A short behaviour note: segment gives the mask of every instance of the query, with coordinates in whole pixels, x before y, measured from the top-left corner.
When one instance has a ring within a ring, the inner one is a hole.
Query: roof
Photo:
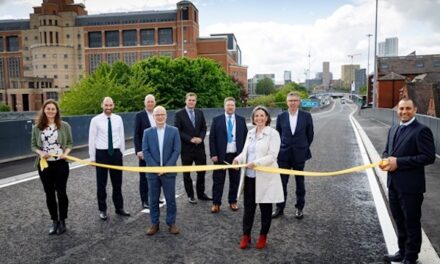
[[[392,72],[378,79],[381,81],[384,80],[406,80],[406,77],[401,75],[394,72]]]
[[[126,24],[131,24],[144,23],[157,22],[176,21],[176,10],[168,10],[166,11],[141,11],[131,12],[109,13],[92,15],[80,16],[76,17],[76,26],[90,26],[103,25]]]
[[[30,29],[30,20],[28,19],[15,19],[13,20],[0,20],[0,31],[6,31],[21,30],[25,30]]]

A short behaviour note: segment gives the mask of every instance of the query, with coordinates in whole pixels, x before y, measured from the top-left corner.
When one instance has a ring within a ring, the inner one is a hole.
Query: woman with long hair
[[[46,203],[53,223],[49,231],[49,235],[65,233],[66,229],[65,219],[67,218],[68,208],[68,198],[66,192],[66,186],[69,173],[69,166],[66,160],[66,156],[70,153],[72,146],[72,137],[71,128],[69,124],[61,120],[59,107],[56,101],[50,99],[45,101],[35,120],[35,125],[32,130],[31,147],[33,152],[38,155],[35,162],[46,196]],[[42,170],[38,164],[41,159],[47,160],[49,166]]]
[[[266,247],[267,235],[271,226],[272,203],[278,203],[284,201],[283,189],[280,174],[268,173],[260,172],[253,169],[257,166],[265,166],[278,168],[277,162],[277,158],[280,147],[280,137],[278,131],[270,127],[271,118],[267,109],[263,106],[258,106],[253,109],[251,120],[255,127],[248,132],[243,150],[233,161],[234,164],[246,164],[246,169],[241,171],[241,175],[239,189],[239,194],[244,188],[244,204],[243,227],[243,233],[240,245],[240,249],[246,249],[251,240],[251,232],[257,205],[259,205],[261,213],[261,227],[259,237],[255,248],[262,249]]]

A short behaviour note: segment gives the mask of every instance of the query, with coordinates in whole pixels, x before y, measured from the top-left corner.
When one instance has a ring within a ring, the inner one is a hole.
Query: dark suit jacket
[[[394,138],[399,125],[395,125],[390,128],[385,149],[382,156],[385,158],[392,156],[396,157],[398,167],[396,171],[392,172],[388,172],[387,183],[388,188],[393,181],[396,191],[403,193],[424,193],[426,189],[424,167],[429,164],[432,164],[435,160],[435,146],[432,132],[429,128],[421,124],[415,119],[402,133],[394,144]]]
[[[311,155],[310,146],[313,140],[314,136],[314,131],[312,118],[310,113],[298,109],[298,117],[296,129],[294,135],[292,135],[289,118],[289,112],[285,111],[279,114],[277,118],[276,126],[276,130],[279,132],[281,140],[281,144],[279,153],[278,157],[278,161],[284,161],[298,163],[303,163],[312,157]]]
[[[181,144],[180,143],[180,137],[177,129],[172,126],[166,125],[165,130],[164,136],[163,151],[163,166],[175,166],[180,153]],[[159,144],[156,127],[151,127],[144,131],[143,141],[142,145],[142,149],[147,166],[160,166],[160,157]]]
[[[203,141],[205,137],[207,129],[206,123],[204,115],[202,111],[198,109],[194,109],[195,119],[195,127],[193,126],[185,108],[184,108],[175,113],[174,121],[174,126],[179,130],[181,141],[182,146],[181,151],[182,156],[190,153],[198,155],[205,155],[205,149]],[[202,139],[202,143],[197,145],[190,142],[192,137],[198,137]]]
[[[151,127],[151,125],[149,119],[148,120],[148,115],[145,110],[142,110],[135,115],[135,122],[134,137],[134,141],[135,153],[142,151],[142,141],[144,133],[144,130]]]
[[[211,157],[218,156],[218,162],[223,163],[226,154],[227,144],[227,135],[226,118],[225,114],[224,114],[214,117],[211,125],[209,138],[210,154]],[[233,136],[235,138],[237,150],[237,154],[242,152],[248,130],[246,124],[245,118],[235,114],[235,133]]]

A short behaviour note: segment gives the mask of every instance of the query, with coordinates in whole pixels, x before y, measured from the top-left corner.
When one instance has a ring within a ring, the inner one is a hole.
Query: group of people
[[[310,114],[299,109],[300,95],[292,91],[286,96],[287,110],[278,115],[275,129],[270,127],[271,119],[269,111],[263,106],[253,108],[251,119],[254,128],[248,131],[245,118],[235,113],[235,98],[229,97],[224,100],[224,113],[213,118],[209,136],[210,160],[215,164],[245,164],[244,170],[229,169],[229,189],[228,198],[229,208],[234,212],[239,209],[237,202],[242,192],[244,196],[243,232],[239,248],[246,249],[249,245],[256,208],[258,204],[261,212],[261,228],[256,246],[259,250],[265,247],[272,219],[283,215],[286,203],[289,175],[267,173],[254,170],[255,166],[303,170],[307,160],[311,158],[310,146],[314,138],[313,121]],[[425,189],[424,167],[436,160],[432,132],[415,119],[416,108],[412,99],[404,99],[399,102],[397,110],[402,126],[391,126],[384,156],[390,162],[380,167],[388,173],[388,183],[391,211],[396,222],[398,232],[399,252],[383,257],[387,261],[415,261],[420,251],[421,239],[421,206]],[[186,107],[175,113],[173,126],[166,124],[167,112],[163,106],[157,106],[154,95],[145,96],[145,109],[135,115],[134,140],[135,152],[141,166],[175,166],[180,155],[182,165],[206,165],[206,154],[204,142],[208,127],[202,110],[196,109],[197,95],[191,92],[186,94]],[[37,170],[43,183],[48,208],[53,222],[48,234],[63,234],[66,230],[68,199],[66,193],[66,184],[70,169],[65,159],[72,149],[72,138],[70,125],[61,120],[58,104],[52,100],[47,100],[38,115],[32,133],[32,150],[38,155],[35,165],[41,159],[47,159],[50,168]],[[102,101],[103,112],[91,120],[89,132],[89,150],[90,160],[99,163],[122,166],[125,147],[124,127],[121,116],[113,113],[114,103],[109,96]],[[177,235],[180,231],[176,224],[175,173],[140,173],[139,189],[142,206],[150,210],[151,225],[147,232],[148,236],[159,232],[160,198],[162,188],[167,206],[166,222],[170,233]],[[98,209],[100,219],[107,220],[106,187],[109,173],[113,188],[112,197],[116,214],[123,216],[131,216],[123,207],[122,184],[122,171],[96,167]],[[212,200],[211,213],[219,213],[221,209],[226,170],[214,170],[213,175],[212,198],[205,193],[205,171],[197,172],[196,190],[197,200]],[[296,206],[295,218],[300,219],[304,218],[305,192],[304,176],[296,176]],[[191,173],[183,173],[183,181],[189,204],[197,204]],[[272,211],[274,202],[277,207]]]

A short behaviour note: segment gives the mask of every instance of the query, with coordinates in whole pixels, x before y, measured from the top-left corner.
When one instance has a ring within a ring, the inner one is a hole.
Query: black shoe
[[[209,196],[205,194],[204,194],[200,196],[198,196],[199,201],[200,200],[207,201],[209,200],[212,200],[212,197]]]
[[[272,214],[272,218],[274,219],[279,217],[280,216],[284,215],[283,210],[277,207],[276,209]]]
[[[49,231],[49,235],[53,235],[57,233],[58,228],[59,224],[59,222],[55,220],[53,220],[53,222],[52,226]]]
[[[412,260],[404,259],[402,262],[402,264],[416,264],[419,262],[417,260],[413,261]]]
[[[404,260],[404,255],[399,252],[401,251],[399,251],[394,254],[388,254],[383,256],[383,260],[387,262],[400,262]]]
[[[189,203],[193,204],[197,204],[197,200],[193,197],[189,197],[188,200]]]
[[[297,209],[295,215],[296,218],[298,219],[302,219],[304,216],[302,209]]]
[[[159,204],[161,204],[165,203],[165,199],[161,198],[159,198]]]
[[[114,212],[116,212],[116,214],[123,216],[128,216],[126,217],[130,216],[130,213],[127,212],[123,209],[118,209]]]
[[[99,216],[100,219],[104,221],[107,220],[108,217],[106,211],[100,211]]]
[[[149,205],[148,202],[144,202],[143,201],[142,206],[144,209],[149,209]]]
[[[64,234],[62,233],[66,232],[66,229],[65,220],[60,220],[57,232],[58,235]]]

